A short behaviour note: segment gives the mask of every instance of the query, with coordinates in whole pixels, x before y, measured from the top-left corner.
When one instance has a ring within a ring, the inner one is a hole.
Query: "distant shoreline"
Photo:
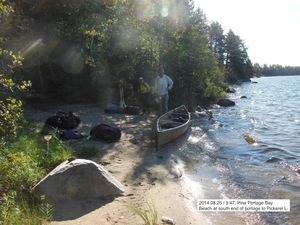
[[[291,75],[263,75],[259,77],[274,77],[287,76],[300,76],[300,74],[295,74]],[[260,78],[258,77],[253,77],[256,78]]]

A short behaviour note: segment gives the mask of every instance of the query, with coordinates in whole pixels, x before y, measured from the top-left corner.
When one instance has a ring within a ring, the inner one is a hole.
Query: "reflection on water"
[[[181,148],[182,153],[188,158],[198,159],[198,163],[189,170],[189,175],[199,182],[205,177],[207,189],[205,194],[209,198],[264,198],[277,199],[284,198],[291,199],[291,213],[249,213],[241,215],[248,224],[300,224],[300,217],[299,213],[300,205],[300,110],[299,104],[300,98],[300,75],[291,77],[256,78],[257,84],[247,83],[237,87],[237,92],[228,96],[236,102],[236,107],[224,108],[217,107],[213,109],[213,119],[202,118],[194,121],[190,135],[185,146]],[[255,140],[255,144],[248,143],[245,139],[246,134]],[[219,224],[230,224],[229,220],[225,221]],[[241,96],[247,96],[241,100]]]

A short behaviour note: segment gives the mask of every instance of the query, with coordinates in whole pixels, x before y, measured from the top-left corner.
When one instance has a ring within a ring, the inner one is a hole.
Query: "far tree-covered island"
[[[281,76],[296,75],[300,75],[300,67],[298,66],[291,66],[273,65],[264,65],[254,64],[254,66],[255,74],[258,76]]]

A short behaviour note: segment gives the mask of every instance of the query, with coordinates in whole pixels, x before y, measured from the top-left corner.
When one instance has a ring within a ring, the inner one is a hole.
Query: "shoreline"
[[[168,149],[164,151],[155,151],[154,142],[152,129],[155,116],[144,115],[138,116],[131,116],[120,114],[104,114],[101,109],[94,105],[80,105],[70,105],[60,106],[49,109],[38,110],[30,108],[26,110],[26,116],[30,121],[38,123],[43,123],[47,117],[53,115],[57,110],[72,111],[80,116],[82,121],[77,130],[87,131],[95,125],[102,123],[113,124],[120,128],[122,132],[121,139],[117,142],[108,144],[96,141],[76,140],[67,141],[66,143],[72,145],[82,145],[86,144],[96,146],[99,150],[98,155],[90,159],[101,165],[126,187],[124,195],[116,198],[110,202],[103,202],[103,200],[93,200],[70,202],[66,202],[56,207],[53,217],[52,225],[69,224],[99,224],[103,225],[114,224],[141,224],[142,220],[127,206],[134,205],[146,209],[148,203],[154,206],[158,213],[158,221],[160,222],[162,216],[172,218],[176,224],[200,224],[209,224],[206,216],[199,212],[192,208],[192,195],[184,180],[182,167],[179,163],[178,157],[172,153],[172,149]]]

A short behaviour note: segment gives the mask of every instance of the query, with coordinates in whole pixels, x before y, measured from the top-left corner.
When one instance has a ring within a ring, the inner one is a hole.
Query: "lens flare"
[[[66,72],[73,74],[77,74],[81,72],[83,70],[84,66],[84,61],[81,50],[79,48],[75,47],[71,48],[65,53],[65,54],[62,61],[61,60],[61,64],[65,71]]]
[[[43,40],[44,39],[40,38],[38,39],[33,42],[32,42],[21,51],[22,58],[23,57],[24,57],[33,50],[37,48],[41,43],[42,45]]]
[[[167,17],[169,15],[169,11],[168,7],[164,6],[163,8],[162,6],[161,13],[162,18],[163,17]]]

